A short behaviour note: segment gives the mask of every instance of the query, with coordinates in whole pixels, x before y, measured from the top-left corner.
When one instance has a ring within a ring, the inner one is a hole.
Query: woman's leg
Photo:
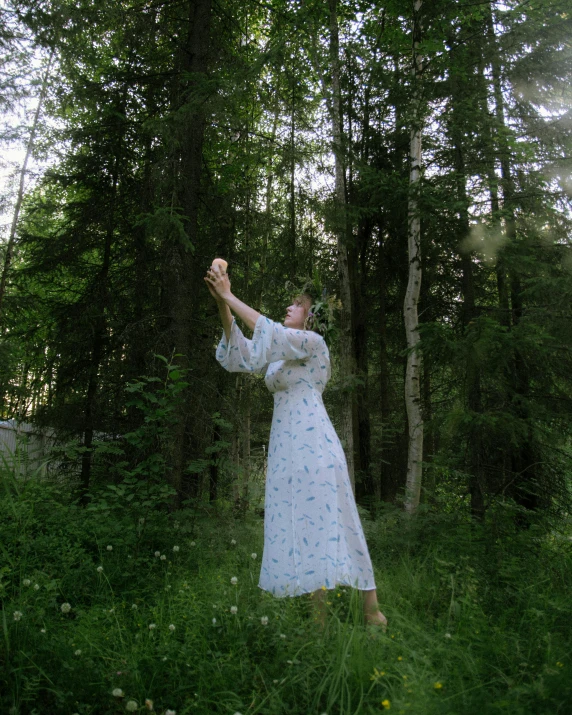
[[[367,625],[380,625],[385,632],[387,625],[387,618],[381,612],[379,609],[376,590],[363,590],[364,617]]]
[[[327,591],[322,589],[318,589],[311,594],[311,598],[314,611],[314,617],[321,627],[325,627],[327,610],[326,607],[326,601]]]
[[[387,619],[379,609],[376,590],[366,590],[362,591],[363,596],[364,616],[366,624],[379,626],[385,631],[387,627]],[[314,609],[315,619],[322,627],[325,627],[327,611],[326,605],[327,590],[319,589],[311,594]]]

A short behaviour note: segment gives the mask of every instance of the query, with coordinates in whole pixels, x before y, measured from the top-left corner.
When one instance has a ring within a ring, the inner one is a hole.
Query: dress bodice
[[[230,338],[227,342],[224,333],[217,349],[217,359],[224,368],[232,372],[248,372],[265,374],[265,381],[268,388],[272,393],[297,389],[303,390],[310,389],[322,393],[330,377],[330,362],[328,348],[323,338],[315,332],[288,328],[261,315],[255,325],[252,340],[245,338],[234,320],[231,327]]]
[[[268,364],[265,376],[265,383],[270,392],[275,393],[283,391],[314,390],[321,394],[329,377],[328,371],[325,362],[319,360],[319,355],[315,354],[304,360],[282,360]]]

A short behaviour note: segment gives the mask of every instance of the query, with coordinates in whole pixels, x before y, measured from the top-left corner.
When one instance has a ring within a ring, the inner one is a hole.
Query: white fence
[[[54,443],[54,438],[51,430],[40,430],[33,425],[17,421],[13,420],[0,421],[0,454],[2,463],[0,466],[12,470],[20,476],[26,476],[34,474],[41,476],[45,476],[50,458],[50,453]]]

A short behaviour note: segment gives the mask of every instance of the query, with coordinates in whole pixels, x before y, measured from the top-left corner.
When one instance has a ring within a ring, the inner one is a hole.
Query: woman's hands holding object
[[[218,302],[223,302],[232,295],[230,281],[226,272],[227,262],[222,259],[215,258],[204,279],[211,294]]]
[[[231,309],[251,330],[255,327],[257,320],[260,316],[259,312],[253,309],[241,301],[232,294],[230,281],[226,272],[227,262],[222,259],[215,258],[204,279],[212,296],[217,302],[227,340],[229,340],[232,321]]]

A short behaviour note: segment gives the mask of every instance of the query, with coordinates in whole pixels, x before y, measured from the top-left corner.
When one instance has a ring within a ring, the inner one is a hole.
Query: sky
[[[8,46],[0,60],[0,241],[5,242],[8,238],[20,175],[20,171],[24,160],[30,127],[37,104],[40,88],[39,83],[42,76],[44,58],[41,52],[28,41],[19,27],[11,23],[11,17],[8,3],[4,0],[0,0],[1,22],[14,31],[17,39]],[[33,158],[29,162],[25,185],[28,190],[41,175],[47,166],[47,162],[41,162]],[[14,102],[12,97],[13,87],[29,90],[28,95]],[[15,53],[20,53],[20,58],[14,57]],[[14,133],[19,135],[18,139],[13,138]]]

